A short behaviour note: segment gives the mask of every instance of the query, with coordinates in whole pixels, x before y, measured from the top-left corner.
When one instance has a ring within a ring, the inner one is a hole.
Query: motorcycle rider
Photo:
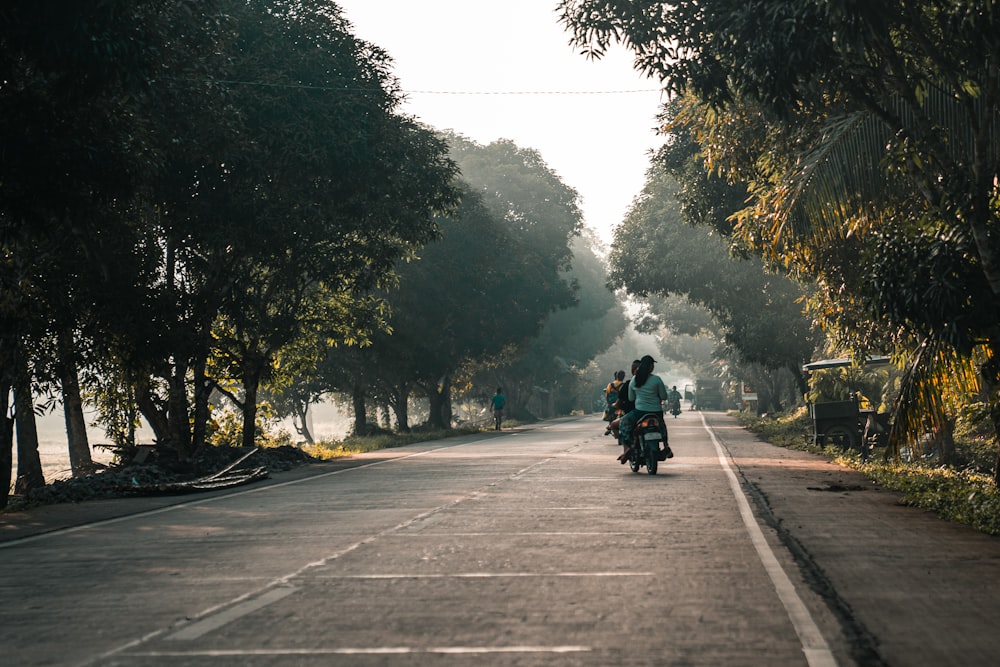
[[[668,393],[668,402],[670,405],[670,410],[675,418],[681,413],[681,394],[674,385]]]
[[[635,376],[629,384],[628,396],[635,404],[635,408],[622,417],[619,427],[621,430],[624,452],[619,458],[620,463],[624,464],[627,460],[631,445],[632,431],[635,425],[643,416],[651,414],[659,416],[667,458],[673,457],[668,443],[662,403],[667,399],[667,391],[662,379],[652,373],[656,361],[651,355],[646,355],[641,358]]]

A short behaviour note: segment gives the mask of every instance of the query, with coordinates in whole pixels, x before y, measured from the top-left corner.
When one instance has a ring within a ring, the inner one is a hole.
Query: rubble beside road
[[[24,496],[12,495],[9,500],[8,511],[61,503],[76,503],[88,500],[151,495],[186,493],[237,486],[266,478],[272,472],[285,471],[317,460],[293,445],[284,446],[247,449],[239,447],[204,447],[188,460],[183,462],[151,456],[141,461],[98,467],[93,473],[55,481],[30,491]]]

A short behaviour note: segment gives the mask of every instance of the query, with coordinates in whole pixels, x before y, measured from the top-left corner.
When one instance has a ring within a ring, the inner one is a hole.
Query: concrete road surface
[[[898,497],[818,457],[762,444],[724,414],[686,412],[668,423],[675,458],[663,464],[658,475],[634,474],[614,459],[618,453],[597,417],[566,419],[527,428],[424,443],[296,470],[239,490],[195,495],[93,502],[5,515],[0,526],[0,660],[5,665],[126,665],[130,666],[229,665],[734,665],[986,665],[998,662],[1000,541],[898,505]]]

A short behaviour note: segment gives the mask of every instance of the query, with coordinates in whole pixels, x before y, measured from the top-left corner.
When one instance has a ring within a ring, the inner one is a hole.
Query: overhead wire
[[[662,92],[659,88],[607,90],[531,90],[487,91],[435,90],[413,90],[401,88],[397,91],[406,94],[491,96],[492,95],[606,95],[651,93]],[[295,83],[279,83],[222,79],[199,79],[180,77],[171,77],[164,80],[183,81],[211,84],[239,85],[341,92],[365,92],[372,89],[347,86],[326,86]]]

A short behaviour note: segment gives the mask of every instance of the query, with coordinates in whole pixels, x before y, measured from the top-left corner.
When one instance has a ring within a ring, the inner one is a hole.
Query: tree
[[[402,419],[409,387],[418,387],[430,402],[429,423],[442,429],[451,426],[450,405],[452,382],[465,364],[487,362],[507,346],[518,344],[535,335],[549,309],[548,303],[540,307],[523,306],[525,293],[531,289],[531,274],[524,271],[532,256],[519,234],[491,212],[480,195],[466,185],[460,207],[453,216],[440,219],[441,238],[425,247],[417,258],[399,268],[399,287],[386,295],[392,310],[388,331],[375,335],[371,351],[374,359],[368,379],[379,386],[381,394],[396,410],[397,420]]]
[[[534,415],[549,417],[559,414],[567,414],[575,409],[590,410],[590,384],[585,380],[587,368],[592,359],[609,348],[624,332],[626,324],[624,309],[617,297],[607,286],[607,267],[595,250],[598,240],[587,232],[573,240],[572,268],[566,273],[565,279],[576,287],[576,305],[551,313],[537,336],[515,350],[505,362],[478,375],[476,385],[483,388],[500,383],[511,397],[517,411],[511,414],[516,418],[527,418]]]
[[[801,394],[807,390],[800,366],[810,359],[815,344],[810,321],[803,315],[801,306],[802,288],[786,277],[768,272],[759,259],[730,257],[727,242],[704,226],[691,226],[682,221],[679,206],[674,196],[676,183],[658,163],[649,170],[643,193],[637,198],[622,224],[616,228],[611,257],[610,284],[643,298],[653,295],[681,294],[691,301],[708,309],[718,325],[721,341],[733,350],[742,362],[759,364],[772,369],[785,368],[797,379]]]
[[[996,205],[1000,154],[996,123],[998,112],[998,20],[991,3],[882,2],[860,6],[829,2],[783,2],[767,4],[715,5],[698,14],[698,3],[681,3],[668,21],[650,12],[635,17],[622,10],[627,3],[601,7],[585,0],[561,5],[579,43],[592,42],[598,53],[618,36],[637,47],[641,67],[664,78],[675,92],[690,91],[715,112],[752,112],[776,128],[787,122],[778,161],[756,160],[768,177],[757,181],[754,204],[740,221],[746,237],[803,271],[820,274],[821,290],[831,296],[822,314],[839,326],[844,338],[865,338],[864,327],[888,320],[888,335],[913,363],[956,357],[919,352],[926,346],[951,345],[961,358],[985,357],[980,376],[990,391],[994,429],[1000,431],[997,310],[1000,303],[1000,265],[995,230],[1000,212]]]
[[[573,324],[602,318],[617,303],[603,285],[603,272],[597,259],[581,245],[580,273],[567,270],[574,260],[569,246],[581,226],[574,192],[563,185],[536,153],[505,141],[485,146],[451,135],[446,136],[464,177],[462,201],[456,212],[438,220],[442,237],[422,249],[399,269],[398,287],[381,293],[392,308],[387,328],[371,336],[371,347],[334,353],[341,363],[363,367],[365,387],[356,387],[346,380],[352,373],[333,373],[331,381],[340,380],[337,388],[356,396],[356,431],[366,412],[358,396],[394,410],[399,429],[408,429],[408,398],[416,393],[428,399],[428,423],[441,429],[450,427],[452,394],[475,394],[484,375],[492,376],[484,382],[495,386],[497,369],[506,361],[535,348],[540,332],[543,339],[551,317],[567,314]],[[611,317],[613,334],[600,327],[576,348],[605,347],[622,326]],[[569,308],[585,278],[588,287],[597,286],[581,309]],[[544,376],[553,358],[545,347],[545,366],[531,377]],[[569,323],[552,329],[568,334]],[[586,364],[585,357],[572,362]]]
[[[165,0],[151,3],[83,2],[54,17],[38,4],[19,2],[0,9],[4,29],[0,42],[0,112],[22,131],[3,135],[0,171],[0,314],[3,342],[0,391],[11,387],[25,336],[50,342],[31,368],[64,369],[64,390],[72,390],[72,362],[90,390],[127,386],[161,444],[183,455],[204,440],[213,378],[208,376],[216,333],[239,334],[218,339],[240,354],[248,396],[277,353],[302,337],[354,335],[370,303],[367,292],[387,280],[396,262],[435,236],[433,216],[454,204],[453,167],[439,138],[395,111],[401,99],[384,51],[353,37],[339,9],[324,2],[222,0],[198,4]],[[319,326],[306,302],[320,299],[330,321]]]
[[[231,299],[222,308],[234,336],[228,351],[239,361],[245,396],[244,443],[251,443],[256,388],[267,373],[276,350],[291,343],[302,329],[301,315],[308,301],[338,299],[340,307],[325,314],[343,318],[327,330],[343,339],[358,316],[351,316],[352,299],[363,312],[370,305],[364,296],[390,277],[395,262],[437,236],[433,215],[453,205],[454,191],[449,185],[456,169],[446,156],[446,146],[429,131],[392,112],[400,100],[392,87],[383,52],[353,37],[339,10],[326,2],[274,1],[264,13],[246,17],[246,26],[235,46],[234,80],[255,81],[266,75],[269,87],[239,91],[238,98],[254,135],[261,138],[258,155],[249,163],[236,163],[251,175],[257,203],[242,236],[252,242]],[[274,243],[276,225],[282,243]]]
[[[277,1],[265,4],[234,2],[214,44],[202,48],[217,54],[211,79],[184,62],[162,79],[175,98],[150,112],[159,122],[167,178],[157,179],[133,214],[144,215],[153,241],[144,247],[158,251],[159,280],[149,283],[152,327],[140,327],[141,338],[121,341],[121,355],[137,380],[137,400],[160,441],[184,454],[204,441],[209,389],[234,377],[243,385],[244,444],[253,443],[257,387],[270,373],[275,355],[302,335],[351,336],[369,304],[366,293],[390,275],[395,261],[435,235],[432,214],[451,205],[453,165],[446,159],[444,145],[429,132],[393,111],[400,101],[388,71],[388,58],[379,49],[353,37],[338,8],[327,3]],[[323,316],[340,319],[317,325],[314,301],[329,305]]]
[[[505,222],[509,231],[508,237],[518,245],[504,247],[505,254],[516,258],[519,265],[506,272],[503,282],[494,287],[506,305],[499,310],[505,327],[519,327],[519,335],[502,338],[493,347],[492,358],[481,362],[494,364],[505,361],[508,354],[517,354],[517,346],[505,348],[508,344],[525,342],[537,335],[549,314],[576,304],[576,288],[569,273],[573,260],[572,241],[582,230],[582,216],[578,204],[579,194],[561,181],[536,150],[519,147],[511,140],[499,140],[485,146],[453,134],[449,138],[451,154],[460,167],[462,176],[483,198],[485,204],[495,217]],[[514,411],[519,408],[519,396],[512,385],[508,394],[508,409]]]
[[[570,268],[572,259],[571,240],[581,232],[583,226],[578,193],[562,182],[557,174],[550,169],[537,150],[519,147],[511,140],[499,140],[483,146],[457,135],[449,135],[450,154],[459,166],[463,179],[481,194],[493,213],[508,224],[523,248],[534,276],[534,287],[529,294],[519,295],[520,299],[530,299],[533,304],[548,302],[555,308],[572,303],[572,286],[563,281],[563,272]]]
[[[150,142],[144,115],[135,113],[159,69],[166,42],[183,43],[183,35],[198,34],[201,12],[211,12],[212,3],[200,3],[196,14],[187,2],[157,1],[142,4],[111,2],[81,2],[52,13],[50,5],[26,2],[8,2],[0,12],[0,117],[18,132],[4,132],[0,145],[0,254],[3,258],[3,318],[19,324],[1,327],[5,354],[0,369],[0,392],[6,393],[17,368],[29,360],[28,368],[40,368],[48,363],[30,355],[47,355],[39,344],[29,351],[27,335],[36,340],[63,340],[61,367],[67,369],[81,358],[81,328],[105,300],[100,287],[113,285],[120,269],[131,264],[103,251],[106,245],[127,246],[133,237],[127,220],[105,215],[118,202],[130,201],[158,163]],[[84,469],[90,460],[85,440],[73,440],[74,473]],[[72,372],[66,371],[66,395],[75,401]]]

